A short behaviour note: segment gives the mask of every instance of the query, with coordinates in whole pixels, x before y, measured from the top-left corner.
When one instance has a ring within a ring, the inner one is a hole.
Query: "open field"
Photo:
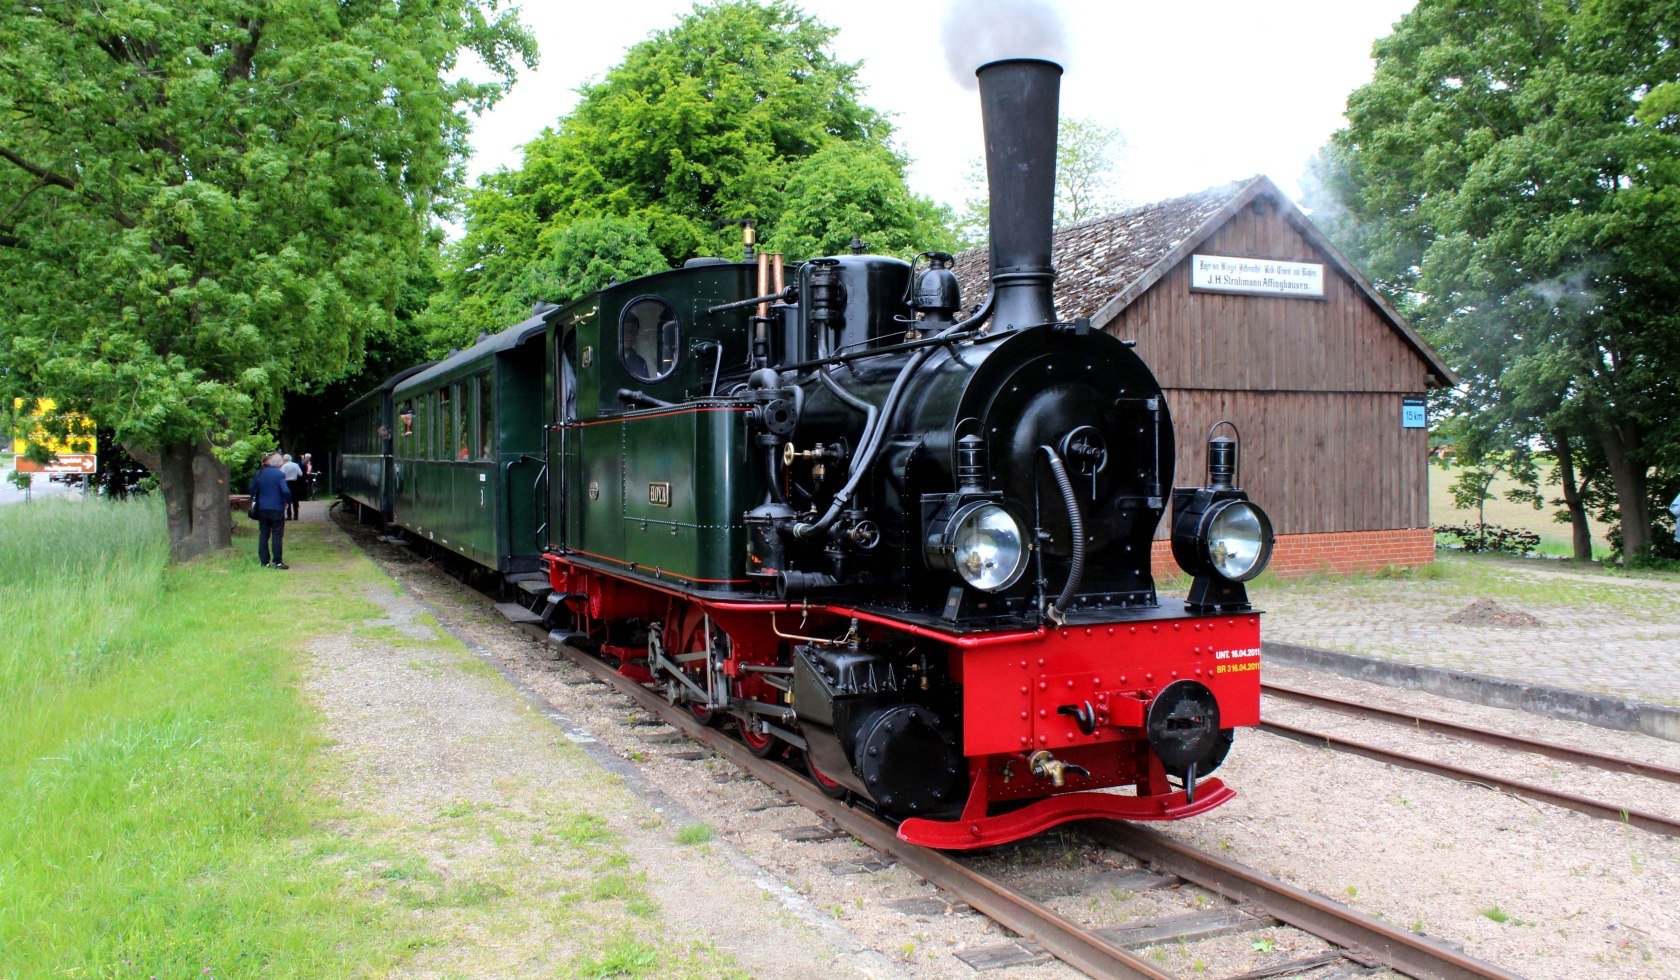
[[[1485,504],[1487,523],[1530,530],[1541,535],[1540,551],[1543,555],[1572,556],[1572,540],[1570,526],[1551,520],[1556,509],[1548,505],[1537,511],[1530,504],[1512,502],[1505,497],[1506,492],[1517,488],[1517,484],[1503,473],[1493,484],[1494,497]],[[1428,468],[1430,497],[1429,516],[1431,525],[1456,524],[1475,524],[1477,515],[1476,509],[1460,510],[1456,508],[1449,488],[1459,478],[1459,468],[1443,467],[1432,461]],[[1610,551],[1602,522],[1591,520],[1595,559],[1603,559]],[[1548,500],[1562,495],[1560,487],[1543,485],[1541,491]],[[1542,466],[1542,479],[1549,468],[1547,464]]]
[[[611,824],[609,803],[542,807],[510,790],[414,812],[380,808],[342,750],[346,732],[329,724],[333,678],[322,675],[321,656],[375,658],[382,676],[432,677],[457,695],[482,685],[490,698],[512,698],[504,684],[447,634],[418,639],[383,623],[395,584],[324,522],[292,524],[285,537],[290,573],[256,567],[248,522],[239,521],[235,552],[169,567],[159,501],[124,503],[53,501],[0,507],[0,835],[0,976],[355,976],[403,973],[494,975],[526,965],[549,974],[602,976],[662,969],[686,975],[735,975],[727,956],[704,949],[668,947],[661,910]],[[534,744],[513,728],[526,761],[575,748]],[[510,930],[534,930],[550,942],[529,946]]]

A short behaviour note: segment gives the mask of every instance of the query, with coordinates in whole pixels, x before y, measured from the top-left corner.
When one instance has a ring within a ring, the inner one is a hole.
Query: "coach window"
[[[653,382],[668,376],[676,365],[679,353],[680,324],[676,311],[668,302],[656,296],[645,296],[632,301],[625,309],[620,322],[620,349],[622,364],[632,377],[643,382]]]
[[[439,392],[433,390],[425,393],[421,407],[422,415],[418,434],[420,439],[418,456],[423,459],[431,460],[436,458],[435,441],[439,417]]]
[[[449,386],[442,386],[438,391],[439,409],[436,439],[434,443],[434,458],[441,461],[451,458],[451,449],[455,436],[454,426],[455,403]]]
[[[494,440],[494,406],[491,378],[487,371],[477,375],[478,409],[478,458],[482,460],[490,460],[494,458],[495,449]]]
[[[470,391],[469,382],[464,381],[453,384],[454,399],[456,404],[457,424],[455,432],[455,441],[453,458],[459,461],[468,461],[471,457],[469,442],[472,428],[471,407],[468,395]]]

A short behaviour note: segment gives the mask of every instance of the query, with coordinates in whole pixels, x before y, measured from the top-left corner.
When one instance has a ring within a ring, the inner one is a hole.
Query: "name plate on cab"
[[[671,488],[669,482],[654,482],[649,484],[648,498],[650,505],[667,507],[671,507]]]
[[[1255,295],[1274,295],[1307,298],[1324,298],[1324,268],[1323,264],[1211,255],[1194,254],[1191,258],[1192,290]]]

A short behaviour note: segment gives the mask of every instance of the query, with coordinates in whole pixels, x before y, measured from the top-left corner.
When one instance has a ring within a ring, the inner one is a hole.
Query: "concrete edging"
[[[1419,665],[1292,644],[1262,642],[1263,660],[1288,666],[1319,670],[1363,681],[1421,691],[1495,707],[1516,709],[1554,718],[1584,723],[1615,730],[1636,732],[1680,743],[1680,708],[1448,669]]]

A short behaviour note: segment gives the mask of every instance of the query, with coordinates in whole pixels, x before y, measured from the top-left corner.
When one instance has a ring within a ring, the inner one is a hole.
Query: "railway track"
[[[1680,837],[1680,819],[1616,804],[1530,782],[1439,761],[1368,742],[1289,724],[1263,720],[1258,729],[1278,736],[1456,780],[1491,787],[1518,796],[1555,805],[1601,819],[1621,822],[1661,836]],[[1265,694],[1343,714],[1412,728],[1513,751],[1523,751],[1607,771],[1629,773],[1672,783],[1680,783],[1680,771],[1663,765],[1622,758],[1522,736],[1485,729],[1432,716],[1389,710],[1266,682],[1261,688]]]
[[[597,681],[619,692],[634,704],[794,802],[1022,938],[1002,945],[1020,950],[1022,962],[1038,962],[1045,954],[1095,978],[1168,978],[1172,976],[1134,950],[1155,943],[1186,943],[1282,924],[1317,937],[1332,948],[1228,979],[1247,980],[1300,975],[1341,966],[1359,974],[1380,966],[1416,978],[1514,978],[1518,976],[1432,938],[1394,926],[1264,874],[1135,825],[1091,821],[1082,827],[1093,842],[1131,857],[1163,882],[1186,882],[1224,900],[1223,908],[1108,928],[1080,925],[1034,898],[947,855],[900,841],[891,826],[870,812],[828,797],[806,778],[777,762],[758,758],[725,731],[702,724],[694,716],[590,654],[553,641],[537,624],[514,622],[510,624],[550,647]],[[495,604],[494,597],[478,593],[485,602]]]
[[[616,690],[641,708],[810,811],[1022,937],[1018,945],[1026,961],[1044,952],[1092,978],[1167,978],[1173,976],[1129,948],[1150,942],[1186,941],[1283,923],[1315,935],[1337,948],[1244,976],[1248,980],[1296,974],[1344,963],[1359,969],[1381,966],[1418,978],[1509,978],[1515,975],[1432,939],[1393,926],[1263,874],[1136,826],[1093,823],[1085,828],[1097,843],[1132,856],[1157,874],[1180,879],[1225,899],[1224,909],[1158,921],[1152,930],[1135,925],[1094,929],[1073,921],[1037,900],[978,871],[951,856],[899,841],[891,826],[869,812],[829,798],[804,777],[775,762],[759,759],[726,732],[700,724],[690,713],[667,703],[658,693],[618,673],[611,665],[587,653],[554,642],[538,627],[526,623],[518,627],[551,646],[592,677]]]

